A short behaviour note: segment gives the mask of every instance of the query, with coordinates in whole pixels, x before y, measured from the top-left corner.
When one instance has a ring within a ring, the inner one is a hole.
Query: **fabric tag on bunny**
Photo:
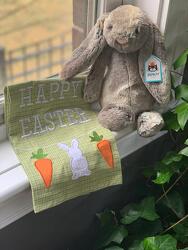
[[[157,57],[153,55],[151,55],[146,61],[144,67],[144,78],[145,82],[151,83],[162,82],[162,65],[161,60]]]

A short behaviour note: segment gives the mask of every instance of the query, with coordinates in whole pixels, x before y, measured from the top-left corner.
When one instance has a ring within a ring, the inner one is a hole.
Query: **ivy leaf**
[[[186,145],[188,145],[188,139],[183,143]]]
[[[115,212],[111,210],[107,210],[101,213],[96,214],[100,221],[101,225],[101,227],[107,226],[110,225],[116,225]]]
[[[175,70],[180,67],[185,65],[187,60],[188,50],[187,48],[175,61],[173,64]]]
[[[165,126],[167,129],[171,129],[177,132],[180,130],[180,126],[177,119],[177,114],[176,114],[172,112],[168,112],[164,114],[163,117],[165,122]]]
[[[125,227],[121,225],[122,226],[120,226],[115,230],[111,236],[111,241],[115,242],[116,243],[121,244],[121,242],[125,239],[123,238],[127,237],[128,233],[127,229]]]
[[[150,167],[144,168],[143,171],[143,175],[148,178],[154,175],[155,175],[156,171],[155,170],[151,165]]]
[[[126,228],[125,227],[121,225],[122,226],[117,227],[112,234],[109,240],[111,241],[109,242],[114,242],[120,244],[121,244],[124,239],[124,238],[128,236],[128,232]]]
[[[131,247],[130,246],[128,250],[144,250],[143,242],[137,240],[135,241],[134,241]]]
[[[148,197],[144,199],[143,199],[140,204],[134,204],[136,203],[130,204],[124,208],[121,212],[122,217],[121,222],[124,224],[130,224],[135,221],[139,218],[142,218],[151,221],[153,221],[159,218],[159,217],[155,211],[155,201],[153,197]]]
[[[168,152],[165,156],[162,161],[163,164],[168,165],[174,162],[178,162],[182,159],[182,155],[176,153],[176,152],[170,151],[172,152]]]
[[[112,241],[111,238],[111,237],[116,229],[117,229],[117,226],[112,225],[108,225],[108,226],[101,228],[99,235],[95,244],[95,249],[101,249],[103,247],[107,246]]]
[[[124,224],[130,224],[136,220],[140,217],[141,217],[141,215],[140,206],[136,204],[132,203],[134,204],[130,204],[125,207],[121,212],[122,217],[121,222]]]
[[[182,162],[183,156],[178,153],[171,151],[166,154],[162,161],[155,164],[156,178],[152,181],[156,184],[161,185],[169,182],[174,173],[177,173],[182,166]]]
[[[96,249],[99,249],[108,245],[112,242],[114,242],[120,244],[123,240],[128,234],[128,232],[121,224],[120,227],[117,223],[117,219],[116,219],[114,211],[108,210],[106,211],[102,212],[104,213],[97,214],[97,216],[100,220],[101,224],[101,229],[99,235],[99,237],[96,243]]]
[[[185,210],[183,200],[179,193],[176,191],[174,191],[170,193],[165,197],[164,197],[162,201],[164,205],[165,205],[169,208],[176,214],[178,218],[182,218],[185,214]]]
[[[122,225],[120,226],[110,226],[105,228],[105,230],[102,230],[100,234],[100,236],[97,241],[95,249],[99,249],[107,246],[112,242],[116,243],[121,244],[125,237],[127,237],[128,233],[128,232]]]
[[[158,214],[155,211],[155,201],[154,197],[148,197],[143,200],[142,199],[141,206],[141,218],[151,221],[153,221],[159,218]]]
[[[161,223],[160,219],[158,219],[154,221],[150,221],[143,219],[139,219],[129,225],[127,227],[129,234],[129,240],[132,236],[133,240],[142,240],[146,237],[147,237],[159,234],[160,233],[163,231],[162,223]],[[144,227],[144,231],[143,229]]]
[[[188,156],[188,147],[186,147],[180,151],[179,154],[183,155]]]
[[[175,95],[176,99],[182,99],[188,101],[188,85],[184,84],[182,84],[178,86],[175,90]]]
[[[179,241],[183,243],[183,244],[188,243],[188,219],[186,222],[182,223],[180,223],[173,228],[173,230],[174,230],[176,234],[175,233],[175,238]]]
[[[174,111],[177,115],[177,119],[181,129],[183,130],[187,122],[188,118],[188,103],[184,102],[182,103],[176,107],[175,111]]]
[[[145,238],[143,242],[144,248],[144,250],[177,250],[176,244],[177,246],[177,240],[170,235],[168,233],[167,235],[159,236]]]
[[[113,247],[105,248],[105,250],[124,250],[124,249],[118,246],[111,246]]]
[[[163,170],[157,172],[156,180],[155,178],[153,181],[154,183],[160,185],[164,184],[169,182],[171,177],[174,173],[173,171],[168,168],[166,168],[162,169]]]

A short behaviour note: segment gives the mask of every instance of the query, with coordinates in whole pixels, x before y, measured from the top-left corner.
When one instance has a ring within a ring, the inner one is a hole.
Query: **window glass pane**
[[[72,0],[11,0],[0,0],[0,44],[1,48],[0,59],[6,69],[6,77],[8,84],[12,84],[27,80],[41,79],[59,73],[62,62],[70,56],[72,48],[72,25],[73,13]]]

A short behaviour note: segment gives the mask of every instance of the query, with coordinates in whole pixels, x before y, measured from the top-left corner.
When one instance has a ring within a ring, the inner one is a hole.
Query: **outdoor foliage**
[[[139,202],[128,204],[120,211],[115,211],[107,210],[97,215],[100,221],[100,232],[96,243],[95,250],[173,250],[181,249],[182,250],[188,250],[188,163],[188,83],[184,83],[176,87],[176,71],[173,71],[173,90],[178,104],[171,110],[164,114],[165,124],[165,129],[168,129],[174,141],[178,138],[176,150],[168,152],[162,160],[144,169],[143,174],[146,178],[145,182],[140,184],[137,188],[143,191]],[[188,51],[186,49],[173,64],[174,70],[185,65],[187,59]]]

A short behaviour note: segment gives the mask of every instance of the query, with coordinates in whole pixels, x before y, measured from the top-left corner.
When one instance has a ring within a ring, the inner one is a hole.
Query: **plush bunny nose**
[[[115,40],[120,44],[124,44],[127,43],[128,39],[127,37],[121,37],[123,36],[119,37]]]
[[[121,33],[123,32],[118,32],[118,36],[121,37],[126,37],[127,36],[127,32]]]

